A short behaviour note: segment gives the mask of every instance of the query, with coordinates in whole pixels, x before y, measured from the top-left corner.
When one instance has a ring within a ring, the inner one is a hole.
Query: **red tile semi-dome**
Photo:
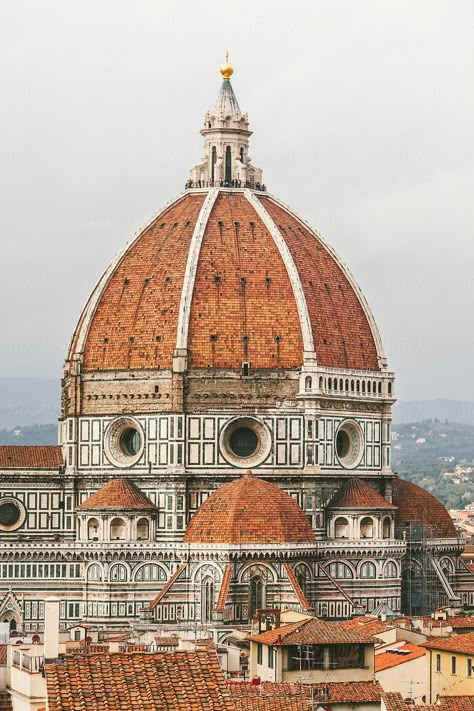
[[[248,471],[244,476],[220,487],[202,504],[189,523],[183,542],[201,544],[271,544],[314,543],[315,539],[313,531],[304,513],[297,503],[285,492],[277,486],[265,480],[255,477]]]
[[[153,219],[111,264],[93,291],[83,311],[71,342],[68,361],[79,361],[84,372],[137,369],[171,368],[175,349],[186,349],[188,356],[188,368],[240,368],[243,361],[250,361],[254,369],[300,369],[306,356],[312,353],[319,366],[380,371],[384,362],[383,350],[375,322],[364,298],[347,268],[316,232],[273,196],[248,189],[209,188],[201,190],[188,190]]]
[[[426,490],[409,481],[397,478],[393,479],[393,504],[399,508],[396,514],[396,526],[399,533],[406,529],[406,524],[417,524],[423,528],[426,534],[433,538],[457,538],[455,526],[447,510],[442,503]]]

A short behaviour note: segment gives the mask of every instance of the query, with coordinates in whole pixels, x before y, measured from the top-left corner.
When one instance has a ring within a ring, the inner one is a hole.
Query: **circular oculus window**
[[[336,453],[339,461],[342,466],[350,469],[356,467],[360,462],[362,458],[364,450],[364,438],[362,430],[358,423],[351,420],[346,420],[340,425],[336,433],[335,444]]]
[[[23,525],[26,517],[26,511],[22,503],[16,499],[8,497],[0,499],[0,530],[8,532],[9,531],[14,531]]]
[[[220,435],[220,449],[227,462],[237,467],[246,468],[259,465],[266,460],[271,450],[271,435],[267,426],[255,418],[251,417],[238,417],[226,424],[223,428]]]
[[[111,463],[118,467],[127,467],[132,466],[138,462],[142,454],[144,447],[144,437],[142,428],[134,419],[126,417],[122,417],[110,423],[105,433],[104,449],[107,457]]]

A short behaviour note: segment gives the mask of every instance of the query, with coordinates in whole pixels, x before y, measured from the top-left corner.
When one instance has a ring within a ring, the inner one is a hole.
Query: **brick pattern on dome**
[[[446,508],[430,493],[413,483],[401,479],[395,478],[393,482],[393,504],[398,507],[396,515],[397,532],[399,536],[406,528],[406,523],[417,524],[424,527],[427,533],[437,538],[457,538],[455,526]]]
[[[114,479],[109,481],[100,489],[92,495],[78,507],[78,510],[140,510],[155,511],[156,507],[146,495],[130,480],[125,479]]]
[[[203,194],[188,195],[163,213],[148,227],[120,261],[102,294],[90,326],[84,350],[84,371],[157,368],[171,368],[173,352],[176,346],[176,335],[182,288],[191,238],[204,198]]]
[[[215,711],[234,711],[234,707],[215,653],[207,651],[191,652],[124,653],[70,657],[66,657],[62,663],[45,666],[49,711],[82,711],[89,708],[98,711],[165,711],[172,709],[176,711],[203,711],[211,708]]]
[[[339,508],[360,508],[365,509],[369,508],[380,509],[395,509],[395,505],[391,504],[368,484],[360,479],[352,478],[344,483],[331,499],[327,507],[328,509]]]
[[[300,277],[309,312],[318,364],[329,367],[379,370],[377,350],[371,328],[361,303],[343,270],[316,235],[300,223],[295,216],[272,201],[270,196],[257,196],[278,227],[291,253]]]
[[[0,447],[0,468],[5,469],[46,469],[50,470],[57,469],[63,466],[64,462],[62,450],[61,446],[14,446],[6,445]]]
[[[189,368],[241,368],[242,361],[250,361],[252,368],[299,368],[302,362],[303,350],[300,321],[291,283],[283,261],[270,234],[243,193],[220,193],[209,217],[200,252],[190,316],[189,335]]]
[[[185,543],[269,544],[290,543],[315,543],[314,533],[303,511],[293,499],[278,486],[247,473],[238,479],[223,485],[202,504],[189,522],[184,538]]]

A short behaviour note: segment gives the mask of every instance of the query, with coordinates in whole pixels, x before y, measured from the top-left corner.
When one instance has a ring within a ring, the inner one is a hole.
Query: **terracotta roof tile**
[[[6,644],[2,644],[1,646],[0,644],[0,666],[5,666],[7,662],[7,646]]]
[[[156,510],[156,506],[148,498],[131,480],[125,478],[123,479],[114,479],[109,481],[100,489],[92,495],[77,508],[80,510],[102,510],[111,509],[134,510]]]
[[[297,579],[293,569],[290,564],[285,563],[284,566],[285,570],[294,590],[300,604],[303,610],[307,611],[315,609],[310,605]]]
[[[364,632],[349,630],[343,627],[338,623],[327,622],[316,618],[309,618],[264,632],[249,639],[268,645],[280,645],[311,644],[315,645],[322,644],[375,644],[374,638]]]
[[[185,543],[225,543],[232,544],[255,543],[265,544],[280,543],[315,543],[314,533],[303,511],[293,499],[277,485],[253,476],[250,471],[238,479],[223,485],[205,501],[191,519],[184,537]]]
[[[62,449],[60,446],[0,446],[0,469],[42,469],[53,470],[62,467],[64,463]]]
[[[360,479],[352,478],[344,483],[332,498],[327,507],[328,509],[339,508],[346,508],[355,509],[360,508],[365,509],[369,508],[382,509],[395,509],[396,507],[388,501],[364,481]]]
[[[434,705],[433,708],[437,711],[473,711],[474,707],[474,695],[468,696],[441,696],[439,705]]]
[[[324,691],[328,690],[325,703],[376,703],[380,701],[383,691],[378,681],[355,681],[351,682],[331,682],[316,684],[301,684],[289,682],[280,683],[264,682],[258,686],[250,683],[240,682],[236,683],[228,682],[230,694],[239,709],[243,711],[247,709],[256,711],[269,709],[290,709],[295,708],[308,710],[308,703],[314,688],[316,692],[316,698],[323,698]],[[300,706],[284,706],[284,701],[299,700],[304,703]],[[260,705],[254,702],[259,699],[268,700],[268,704]],[[238,702],[246,699],[250,703],[246,705]]]
[[[351,630],[359,630],[370,635],[375,635],[382,634],[390,630],[394,629],[394,625],[390,623],[380,621],[377,617],[369,616],[363,617],[356,617],[352,619],[343,621],[344,622],[339,623],[341,627]]]
[[[379,672],[422,657],[426,655],[426,650],[420,646],[409,643],[406,643],[400,646],[394,646],[393,649],[400,650],[402,652],[392,652],[388,650],[375,655],[375,671]]]
[[[388,693],[384,693],[382,697],[387,711],[408,711],[408,706],[403,702],[403,698],[399,692],[390,692]],[[423,708],[424,709],[428,708],[425,705]]]
[[[435,649],[444,650],[467,654],[474,654],[474,632],[470,633],[464,634],[446,638],[438,638],[434,637],[420,645],[429,649]]]
[[[233,570],[232,564],[227,564],[224,573],[223,577],[215,610],[219,612],[224,611],[225,605],[232,576]]]
[[[234,711],[234,706],[217,660],[216,652],[176,652],[138,653],[123,653],[65,658],[63,664],[46,665],[46,674],[49,711],[83,711],[90,708],[96,711],[158,711],[202,711],[212,709],[216,711]]]
[[[452,520],[446,508],[431,494],[422,488],[411,482],[396,478],[393,481],[393,502],[398,508],[396,515],[398,534],[401,535],[407,524],[418,524],[427,529],[431,529],[435,537],[444,538],[457,538],[456,530]]]

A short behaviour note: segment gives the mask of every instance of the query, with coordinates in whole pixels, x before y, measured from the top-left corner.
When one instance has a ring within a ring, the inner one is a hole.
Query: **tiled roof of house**
[[[436,649],[456,652],[463,654],[474,654],[474,632],[443,638],[432,637],[421,645],[419,645],[430,649]]]
[[[107,510],[111,509],[116,510],[156,510],[156,507],[144,493],[129,479],[124,478],[109,480],[104,486],[92,495],[77,508],[80,510]]]
[[[285,563],[284,568],[291,583],[303,611],[313,610],[314,608],[310,606],[310,605],[297,579],[293,569],[290,564]]]
[[[224,572],[217,602],[215,609],[216,611],[220,612],[224,611],[225,605],[232,576],[233,568],[232,564],[227,564]]]
[[[329,509],[341,508],[358,509],[395,509],[396,507],[388,502],[385,498],[362,480],[353,478],[343,483],[330,501],[327,507]]]
[[[397,533],[400,537],[408,524],[417,524],[425,529],[426,533],[439,538],[457,538],[456,530],[452,520],[446,508],[429,492],[411,482],[396,478],[393,481],[393,502],[398,508],[396,515],[396,523]]]
[[[170,578],[164,585],[158,593],[150,604],[150,609],[154,609],[157,605],[171,588],[174,583],[186,567],[186,563],[181,563],[175,572]]]
[[[394,629],[394,625],[388,622],[382,622],[377,617],[369,616],[365,616],[361,617],[356,617],[352,619],[342,621],[344,622],[339,623],[341,627],[351,630],[359,630],[364,632],[364,633],[372,636],[384,633],[390,630]]]
[[[278,486],[252,475],[248,470],[243,476],[220,487],[202,504],[189,523],[184,538],[184,543],[220,543],[235,544],[258,543],[262,544],[283,543],[315,543],[315,538],[310,523],[296,501]]]
[[[385,705],[386,711],[408,711],[408,705],[403,702],[403,698],[399,692],[389,692],[383,694],[382,698]],[[424,710],[428,707],[424,706],[423,708]]]
[[[440,696],[439,705],[433,705],[434,711],[473,711],[474,707],[474,695],[467,696]]]
[[[1,644],[0,647],[0,666],[5,666],[7,662],[7,645],[5,644]]]
[[[98,656],[83,656],[66,658],[62,664],[46,665],[46,674],[49,711],[83,711],[90,708],[96,711],[149,711],[209,711],[234,711],[234,707],[215,653],[211,652],[176,652],[139,653],[121,653]]]
[[[300,277],[301,289],[318,363],[324,366],[380,371],[376,331],[363,298],[342,263],[320,238],[287,209],[268,196],[256,197],[262,205],[254,205],[243,192],[226,190],[219,192],[212,209],[204,215],[200,212],[205,198],[203,193],[185,193],[159,214],[125,250],[121,258],[113,264],[107,277],[99,282],[80,319],[71,343],[68,361],[81,351],[84,371],[162,368],[170,368],[177,343],[176,337],[187,264],[193,249],[196,267],[194,287],[189,298],[189,332],[187,344],[190,368],[240,368],[243,360],[251,361],[253,368],[297,368],[302,365],[304,348],[299,308],[295,298],[293,279],[268,226],[260,213],[263,205],[268,221],[273,221]],[[202,240],[192,240],[197,226],[203,229]],[[242,292],[245,296],[245,310],[241,309]]]
[[[393,646],[394,651],[390,651],[391,647],[375,656],[375,671],[379,672],[425,656],[426,654],[426,650],[420,646],[409,643],[398,646]]]
[[[8,445],[4,446],[0,446],[0,469],[39,469],[54,470],[62,467],[64,463],[62,449],[60,446],[13,446]]]
[[[302,709],[308,711],[308,703],[312,693],[315,693],[315,699],[325,699],[323,703],[333,704],[340,703],[350,704],[379,702],[383,691],[378,681],[355,681],[351,682],[331,682],[316,684],[301,684],[289,682],[280,683],[264,682],[258,686],[250,683],[227,683],[230,693],[239,711],[276,711],[290,709]],[[259,699],[268,701],[266,703],[258,702]],[[289,705],[285,706],[285,700]],[[246,706],[244,699],[248,702]]]
[[[316,618],[308,618],[265,632],[250,638],[254,641],[269,645],[291,645],[306,644],[310,645],[327,644],[374,644],[374,638],[364,632],[349,630],[343,627],[338,623],[327,622]]]

